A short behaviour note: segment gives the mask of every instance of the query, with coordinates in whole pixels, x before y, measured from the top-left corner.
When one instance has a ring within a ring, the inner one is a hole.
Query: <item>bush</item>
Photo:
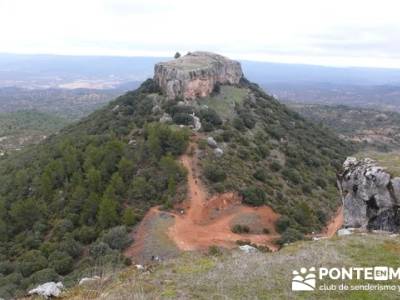
[[[278,233],[283,233],[290,225],[290,219],[286,216],[281,216],[276,223],[275,226]]]
[[[208,254],[212,256],[221,256],[222,254],[222,250],[217,246],[213,245],[208,248]]]
[[[52,253],[49,257],[50,266],[59,274],[61,275],[65,275],[72,271],[73,267],[73,260],[71,256],[68,253],[60,251],[55,251],[57,252]]]
[[[123,249],[127,247],[132,241],[132,240],[129,235],[125,226],[120,226],[109,229],[103,236],[102,235],[101,241],[105,243],[112,249],[122,250]]]
[[[297,170],[291,169],[285,169],[282,173],[282,174],[285,178],[291,182],[296,185],[300,183],[301,181],[301,176]]]
[[[58,281],[60,276],[58,275],[54,269],[50,268],[47,268],[36,272],[29,277],[29,282],[30,280],[31,284],[41,284],[46,282],[50,282],[52,281],[56,282]]]
[[[206,178],[212,182],[220,182],[225,180],[226,178],[226,174],[223,169],[214,165],[207,165],[204,169],[204,174]]]
[[[260,181],[265,182],[267,175],[266,177],[266,172],[262,169],[258,169],[258,171],[257,169],[253,175],[254,178]]]
[[[325,189],[327,186],[327,184],[325,180],[321,178],[317,178],[315,181],[316,184],[323,189]]]
[[[87,226],[83,226],[78,230],[76,231],[75,235],[76,239],[85,244],[89,244],[95,240],[96,240],[97,236],[96,230],[92,227]]]
[[[9,261],[1,261],[0,264],[0,274],[5,276],[6,275],[10,274],[14,271],[15,267],[13,263]]]
[[[255,127],[256,121],[251,113],[247,112],[242,112],[240,113],[240,117],[242,120],[244,125],[249,129],[253,129]]]
[[[270,234],[271,233],[269,229],[267,228],[263,228],[262,232],[264,233],[262,234]]]
[[[246,225],[243,225],[238,224],[234,225],[231,229],[231,231],[234,233],[240,234],[244,233],[248,233],[250,232],[250,228]]]
[[[240,131],[244,131],[246,127],[245,126],[244,122],[240,118],[236,117],[235,119],[234,117],[233,124],[234,128],[235,128]]]
[[[137,222],[137,218],[135,213],[133,209],[131,208],[126,208],[124,212],[122,218],[123,224],[126,226],[131,226],[136,224]]]
[[[277,161],[273,161],[270,166],[271,170],[276,172],[280,171],[282,167],[280,163]]]
[[[29,276],[33,273],[43,269],[46,268],[48,263],[46,258],[44,257],[40,251],[36,250],[32,250],[28,252],[27,252],[21,257],[18,260],[18,268],[24,277],[28,277]]]
[[[202,109],[199,114],[199,118],[200,118],[202,123],[205,122],[206,122],[214,126],[218,126],[222,125],[222,120],[219,116],[215,110],[209,108],[207,109]]]
[[[61,242],[58,247],[60,251],[64,251],[70,255],[71,257],[76,258],[80,256],[82,251],[82,247],[80,243],[75,240],[71,238],[67,238]]]
[[[304,235],[299,231],[293,228],[288,228],[281,236],[280,240],[277,242],[282,245],[286,243],[291,243],[300,240],[304,239]]]
[[[266,200],[266,196],[264,191],[261,189],[257,187],[252,186],[241,191],[241,194],[243,198],[243,202],[247,204],[255,206],[259,206],[265,204]]]
[[[108,244],[107,244],[103,242],[98,242],[90,246],[90,250],[89,251],[90,255],[97,259],[107,254],[112,251]]]
[[[186,113],[178,113],[173,116],[173,121],[175,124],[184,125],[193,125],[193,117],[190,115]]]

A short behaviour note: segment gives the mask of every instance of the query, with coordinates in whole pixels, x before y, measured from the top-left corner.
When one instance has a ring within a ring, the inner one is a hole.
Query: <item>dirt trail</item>
[[[333,237],[336,233],[342,226],[344,222],[343,207],[342,205],[337,211],[335,216],[330,222],[327,226],[325,230],[323,231],[323,235],[329,238]]]
[[[142,221],[134,235],[135,242],[124,254],[131,257],[137,257],[150,250],[145,245],[153,233],[150,224],[163,214],[167,214],[174,220],[172,225],[162,228],[165,235],[176,244],[177,248],[181,250],[203,250],[213,245],[231,248],[237,247],[236,241],[243,240],[259,245],[265,246],[274,251],[279,249],[275,242],[279,238],[274,225],[280,216],[268,206],[252,207],[243,205],[238,194],[232,192],[217,195],[209,196],[199,177],[200,173],[198,166],[196,136],[189,146],[193,155],[187,153],[181,156],[180,161],[187,170],[188,189],[186,200],[175,208],[174,212],[163,212],[157,207],[151,208]],[[336,215],[322,232],[313,236],[331,238],[343,224],[343,207],[337,210]],[[231,229],[234,224],[248,225],[253,233],[247,234],[237,234],[232,232]],[[268,234],[263,233],[264,228],[268,230]]]
[[[173,240],[181,250],[192,250],[205,249],[212,245],[217,245],[230,248],[236,246],[236,240],[247,240],[253,243],[269,247],[272,251],[278,248],[273,242],[280,236],[275,233],[274,224],[279,217],[271,208],[266,206],[256,208],[242,205],[240,198],[236,193],[227,193],[209,197],[199,178],[199,174],[196,155],[191,156],[185,153],[180,160],[183,165],[188,171],[188,199],[183,203],[184,213],[175,215],[175,223],[169,228],[168,233],[169,237]],[[261,231],[264,227],[269,230],[271,234],[236,234],[231,231],[234,219],[247,216],[251,216],[254,221]],[[192,149],[196,149],[196,144],[191,144]]]

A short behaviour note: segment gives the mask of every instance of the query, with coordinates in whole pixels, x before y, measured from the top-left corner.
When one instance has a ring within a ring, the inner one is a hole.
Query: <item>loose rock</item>
[[[28,293],[29,295],[33,295],[35,294],[43,297],[47,299],[51,297],[59,297],[61,293],[64,288],[63,284],[60,282],[57,283],[53,282],[50,282],[40,285],[34,289],[30,290]]]

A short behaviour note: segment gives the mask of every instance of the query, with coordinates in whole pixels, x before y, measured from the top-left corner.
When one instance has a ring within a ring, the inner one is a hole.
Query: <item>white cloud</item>
[[[400,22],[397,15],[400,7],[398,1],[390,0],[338,0],[334,1],[306,0],[300,1],[292,0],[266,1],[249,0],[245,1],[225,0],[185,0],[34,0],[0,0],[0,52],[125,55],[170,55],[176,50],[183,52],[198,49],[214,51],[240,58],[293,62],[338,65],[356,65],[400,67]]]

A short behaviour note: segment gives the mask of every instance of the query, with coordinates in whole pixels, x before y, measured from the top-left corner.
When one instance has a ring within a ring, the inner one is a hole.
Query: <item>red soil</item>
[[[323,232],[322,235],[327,237],[329,238],[333,237],[336,233],[342,226],[344,222],[343,207],[342,205],[337,211],[337,212],[334,218],[332,219]]]
[[[199,177],[196,154],[185,154],[179,159],[188,172],[188,193],[185,201],[176,207],[176,211],[170,213],[175,219],[174,224],[167,229],[167,234],[180,250],[203,250],[213,245],[222,246],[228,248],[236,247],[236,241],[245,240],[255,244],[265,246],[276,252],[279,248],[274,242],[280,237],[275,230],[275,222],[279,219],[279,215],[268,206],[252,207],[243,205],[238,194],[230,192],[210,197],[202,183]],[[144,250],[144,243],[148,237],[147,224],[154,218],[159,217],[160,212],[159,207],[152,207],[145,216],[134,235],[135,243],[125,251],[125,256],[134,257]],[[231,229],[235,220],[243,218],[245,216],[255,220],[254,226],[259,229],[268,228],[269,234],[260,233],[240,234],[233,233]],[[343,224],[343,207],[338,209],[336,215],[322,232],[314,236],[331,238]],[[195,143],[191,143],[192,152],[197,149]]]
[[[144,245],[149,233],[147,229],[148,225],[152,218],[158,216],[159,209],[157,205],[156,207],[152,207],[146,214],[144,218],[143,218],[136,231],[133,233],[134,237],[134,243],[124,251],[124,255],[128,257],[138,257],[143,250],[144,249]]]
[[[272,251],[279,249],[273,242],[279,237],[275,230],[274,225],[279,216],[269,207],[265,206],[256,208],[242,205],[240,197],[234,193],[229,193],[208,197],[206,190],[198,177],[197,170],[197,160],[194,154],[192,157],[186,154],[181,157],[181,162],[188,171],[188,195],[187,199],[183,204],[183,214],[177,214],[175,218],[175,224],[169,228],[168,234],[181,250],[192,250],[205,249],[212,245],[216,245],[231,248],[236,246],[236,240],[247,240],[252,243],[269,247]],[[232,221],[235,217],[239,217],[244,214],[253,214],[258,220],[258,226],[269,229],[270,234],[236,234],[231,231]]]

